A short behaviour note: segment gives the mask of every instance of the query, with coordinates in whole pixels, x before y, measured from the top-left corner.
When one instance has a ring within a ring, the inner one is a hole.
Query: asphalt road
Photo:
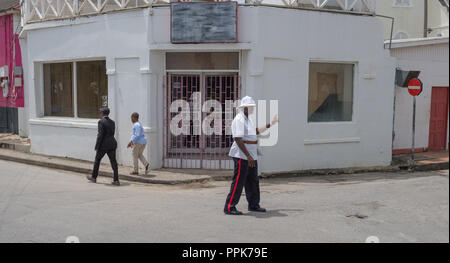
[[[0,161],[0,242],[65,242],[68,236],[77,236],[81,242],[365,242],[368,236],[375,236],[382,242],[449,242],[449,182],[448,171],[387,174],[378,173],[337,176],[320,176],[291,179],[268,179],[262,181],[262,206],[269,210],[264,214],[246,212],[247,203],[243,195],[238,208],[246,214],[242,216],[227,216],[222,213],[226,195],[229,189],[229,182],[220,182],[179,186],[142,185],[123,182],[121,187],[109,186],[110,178],[100,178],[98,184],[88,183],[81,174],[43,168],[4,161]]]

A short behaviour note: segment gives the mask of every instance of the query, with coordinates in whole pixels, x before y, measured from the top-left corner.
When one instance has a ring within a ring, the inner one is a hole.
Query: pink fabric
[[[4,89],[0,88],[0,106],[5,107],[24,107],[24,96],[23,89],[24,81],[23,76],[13,76],[14,66],[22,66],[22,62],[20,45],[19,41],[18,36],[14,31],[13,24],[13,14],[6,15],[0,16],[0,67],[7,65],[9,72],[9,96],[6,98],[3,97],[3,90]],[[22,86],[14,87],[14,78],[22,78]],[[14,42],[15,54],[15,58],[14,55],[13,44]]]

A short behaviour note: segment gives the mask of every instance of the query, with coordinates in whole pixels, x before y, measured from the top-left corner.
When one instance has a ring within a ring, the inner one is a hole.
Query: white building
[[[428,38],[399,40],[393,41],[391,55],[397,59],[397,68],[406,71],[420,71],[419,79],[423,82],[423,93],[417,97],[416,112],[416,122],[415,145],[416,151],[439,150],[448,150],[449,141],[448,134],[449,99],[448,101],[449,89],[449,37],[442,38]],[[396,97],[394,129],[395,130],[394,149],[394,153],[405,153],[411,151],[412,139],[412,121],[413,99],[409,94],[406,88],[396,87]]]
[[[280,123],[278,127],[278,143],[271,147],[263,147],[260,162],[260,172],[290,171],[306,169],[390,165],[392,150],[392,127],[395,62],[383,45],[383,25],[380,19],[374,16],[366,1],[358,1],[358,12],[354,10],[356,6],[345,6],[346,10],[277,7],[260,5],[239,5],[237,15],[237,43],[171,44],[171,8],[165,4],[149,6],[142,0],[142,7],[110,12],[106,9],[115,4],[107,0],[108,5],[98,8],[97,1],[75,1],[82,10],[81,15],[74,15],[73,7],[62,1],[56,10],[25,0],[23,13],[24,26],[21,39],[27,86],[25,93],[32,152],[57,156],[66,156],[86,160],[93,160],[96,135],[98,107],[109,105],[117,125],[118,159],[121,164],[131,165],[131,152],[126,147],[131,135],[130,113],[139,112],[150,144],[145,153],[154,167],[230,168],[226,155],[230,142],[229,136],[171,136],[167,132],[167,103],[178,98],[188,98],[193,91],[201,91],[203,99],[220,98],[236,99],[248,94],[259,100],[278,100]],[[83,16],[83,11],[94,15]]]
[[[438,37],[449,36],[449,0],[444,0],[380,0],[376,2],[376,10],[377,14],[394,17],[393,39],[421,38],[425,36],[425,26],[427,29],[426,37]],[[389,40],[391,31],[391,22],[388,18],[383,20],[384,28],[384,38]]]

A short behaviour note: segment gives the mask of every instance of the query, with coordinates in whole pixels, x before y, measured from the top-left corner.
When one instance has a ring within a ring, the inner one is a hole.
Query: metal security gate
[[[163,166],[167,168],[191,168],[214,169],[233,169],[232,159],[228,157],[229,149],[233,141],[230,130],[231,122],[235,113],[235,102],[239,99],[240,81],[237,73],[203,73],[199,74],[168,74],[164,86],[164,111]],[[215,110],[213,106],[207,103],[214,99],[220,104],[222,122],[215,125],[214,121],[210,122],[211,127],[216,127],[213,134],[204,133],[203,120],[211,114],[210,110]],[[181,107],[190,109],[181,113]],[[178,121],[181,117],[185,117],[184,121]],[[178,128],[178,132],[173,132]]]

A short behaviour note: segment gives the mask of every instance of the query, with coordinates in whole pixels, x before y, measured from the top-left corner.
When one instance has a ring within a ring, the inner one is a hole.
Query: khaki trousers
[[[140,160],[144,166],[144,167],[148,165],[149,164],[143,155],[143,152],[146,146],[146,144],[134,144],[132,154],[133,154],[134,172],[138,172],[139,167],[138,166],[138,160]]]

